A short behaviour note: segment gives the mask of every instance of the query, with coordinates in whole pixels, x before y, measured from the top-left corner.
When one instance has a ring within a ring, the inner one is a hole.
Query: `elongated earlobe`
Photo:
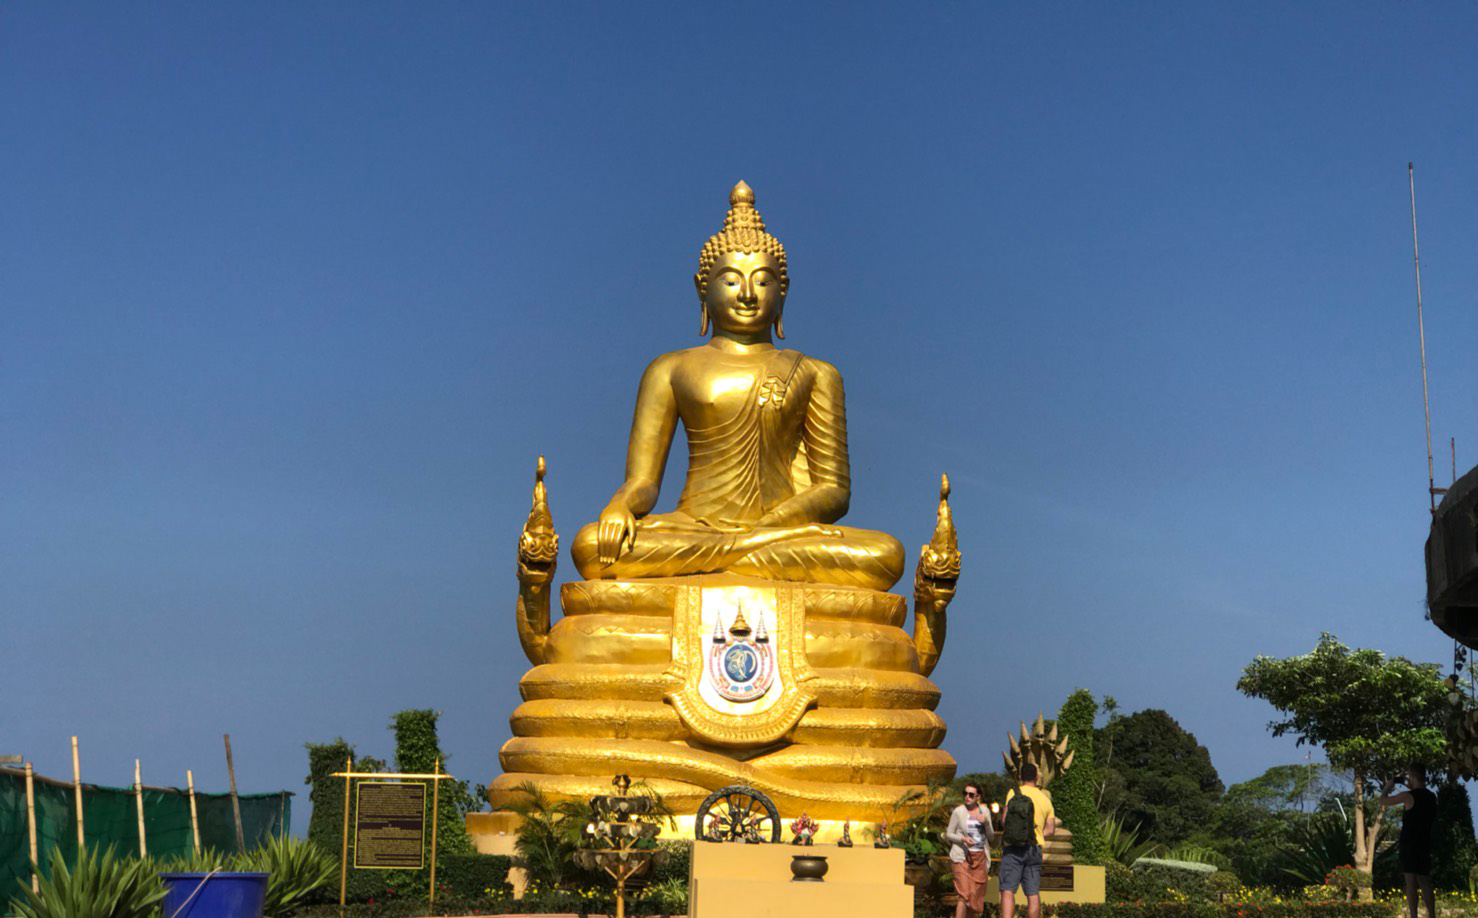
[[[784,340],[785,336],[783,332],[782,314],[777,314],[774,323],[774,328],[775,336],[779,339]]]
[[[708,333],[709,323],[709,316],[705,305],[701,310],[701,316],[700,337],[706,337]]]

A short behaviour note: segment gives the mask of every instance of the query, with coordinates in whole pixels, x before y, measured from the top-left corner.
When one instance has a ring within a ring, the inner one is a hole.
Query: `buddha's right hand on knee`
[[[612,564],[633,547],[636,529],[635,517],[622,501],[614,500],[600,514],[597,527],[597,560],[604,565]]]

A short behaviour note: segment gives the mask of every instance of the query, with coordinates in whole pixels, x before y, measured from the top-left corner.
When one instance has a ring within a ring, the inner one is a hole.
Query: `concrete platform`
[[[913,918],[913,889],[904,882],[902,849],[847,848],[825,845],[807,847],[769,844],[756,845],[699,843],[694,846],[689,893],[690,918],[814,918],[831,915],[866,915],[872,918]],[[822,882],[799,882],[792,879],[791,858],[800,853],[827,857],[829,870]]]

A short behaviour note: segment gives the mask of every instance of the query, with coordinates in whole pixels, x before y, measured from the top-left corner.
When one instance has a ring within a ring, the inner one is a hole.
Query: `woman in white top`
[[[964,802],[953,811],[944,835],[951,845],[950,854],[955,890],[959,897],[954,918],[966,918],[982,914],[989,873],[989,845],[994,841],[995,835],[989,811],[981,803],[979,785],[967,782],[964,789]]]

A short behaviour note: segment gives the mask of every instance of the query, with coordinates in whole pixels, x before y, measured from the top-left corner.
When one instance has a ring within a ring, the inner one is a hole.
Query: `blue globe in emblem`
[[[759,661],[756,652],[750,647],[743,644],[738,644],[725,651],[723,658],[724,671],[730,679],[736,682],[746,682],[754,678],[758,671]]]

